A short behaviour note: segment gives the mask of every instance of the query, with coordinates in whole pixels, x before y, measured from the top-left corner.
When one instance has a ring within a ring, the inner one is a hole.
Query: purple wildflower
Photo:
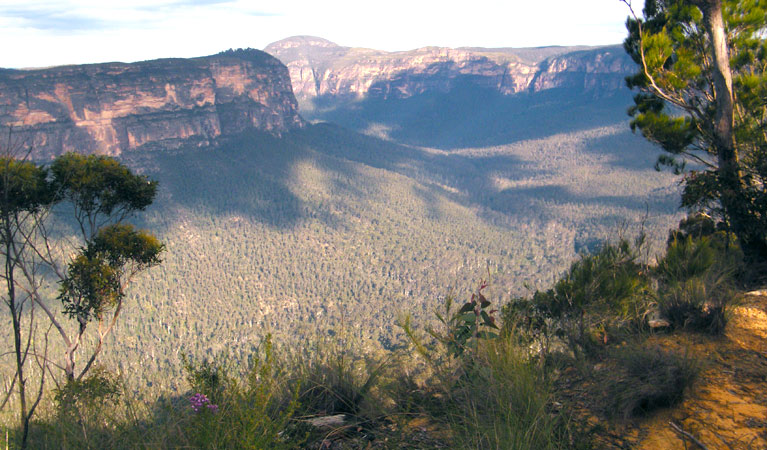
[[[189,401],[192,407],[195,412],[199,412],[205,407],[209,410],[214,413],[218,411],[218,405],[212,404],[205,394],[198,393],[189,398]]]

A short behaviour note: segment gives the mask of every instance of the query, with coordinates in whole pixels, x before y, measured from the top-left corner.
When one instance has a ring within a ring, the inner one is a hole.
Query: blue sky
[[[208,55],[230,48],[250,47],[262,49],[271,42],[294,35],[311,35],[323,37],[341,45],[373,48],[392,51],[412,49],[429,45],[443,46],[522,47],[552,45],[596,45],[620,43],[625,35],[624,23],[629,9],[618,0],[479,0],[452,2],[443,0],[390,0],[379,2],[338,0],[0,0],[0,67],[40,67],[65,64],[123,61],[127,62],[165,57],[190,57]]]

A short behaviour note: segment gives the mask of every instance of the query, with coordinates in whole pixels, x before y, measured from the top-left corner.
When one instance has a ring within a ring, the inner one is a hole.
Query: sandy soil
[[[725,335],[716,339],[697,335],[653,336],[659,345],[682,352],[686,351],[700,360],[702,367],[700,377],[683,403],[671,409],[659,412],[635,424],[625,431],[626,445],[630,448],[651,450],[664,449],[694,449],[704,447],[710,449],[756,450],[767,449],[767,295],[763,292],[745,296],[733,310]]]

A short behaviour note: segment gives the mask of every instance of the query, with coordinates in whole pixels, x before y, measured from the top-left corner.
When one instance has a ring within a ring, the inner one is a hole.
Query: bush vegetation
[[[639,345],[614,350],[612,355],[614,359],[616,372],[606,380],[607,384],[601,387],[604,391],[604,399],[602,400],[603,412],[607,417],[626,419],[647,414],[657,409],[675,405],[683,399],[684,394],[694,381],[698,372],[697,363],[686,355],[678,355],[656,347],[647,347]]]
[[[604,179],[604,193],[623,192],[606,202],[594,201],[561,174],[588,159],[592,183],[604,170],[599,156],[582,150],[583,141],[621,140],[609,129],[527,143],[441,155],[375,142],[379,151],[352,153],[351,137],[331,127],[318,127],[284,141],[237,145],[216,152],[145,156],[129,154],[135,167],[159,167],[155,173],[195,174],[169,180],[144,222],[168,243],[166,263],[139,282],[133,310],[126,312],[123,330],[115,330],[117,346],[101,360],[118,373],[92,368],[91,375],[47,394],[30,434],[30,448],[326,448],[330,446],[395,448],[409,445],[419,448],[589,448],[588,429],[565,398],[560,381],[568,366],[577,368],[582,377],[599,377],[598,364],[613,368],[610,399],[593,396],[593,410],[602,415],[635,415],[679,400],[694,378],[695,362],[670,354],[633,369],[631,353],[653,356],[641,339],[652,332],[648,318],[662,315],[674,330],[721,331],[724,320],[739,251],[733,239],[713,225],[704,232],[680,231],[656,265],[648,265],[644,244],[623,240],[599,246],[608,218],[632,214],[628,195],[641,179],[642,189],[666,193],[664,183],[647,181],[647,175],[632,171],[631,180]],[[452,298],[434,318],[429,301],[450,284],[464,289],[474,274],[488,266],[497,281],[460,303]],[[546,181],[568,191],[527,186],[534,174],[515,171],[541,163],[554,175]],[[414,318],[398,327],[391,304],[409,304]],[[523,299],[523,282],[545,287],[557,272],[565,272],[552,286]],[[529,178],[497,179],[498,163],[520,160],[506,170]],[[311,425],[313,418],[343,415],[331,428]],[[687,302],[695,307],[674,320],[675,305]],[[576,248],[586,252],[566,270]],[[18,436],[15,425],[7,427],[11,445]],[[549,158],[553,149],[568,149],[562,158]],[[323,147],[308,146],[319,133]],[[671,392],[652,390],[660,384],[671,386]],[[469,175],[455,178],[457,165]],[[261,338],[272,329],[275,342]],[[672,216],[660,205],[663,221]],[[499,314],[494,309],[514,298]],[[653,231],[667,228],[659,220]]]
[[[666,254],[658,263],[655,270],[658,286],[658,305],[661,315],[668,320],[672,328],[702,331],[711,334],[723,333],[726,322],[728,304],[734,295],[734,284],[740,272],[740,266],[744,256],[734,237],[724,231],[717,231],[711,219],[703,214],[681,222],[679,230],[670,233]]]
[[[550,290],[534,292],[529,298],[517,298],[503,307],[502,314],[504,326],[502,333],[516,342],[527,345],[555,379],[568,365],[578,370],[576,377],[586,385],[598,386],[589,396],[576,402],[590,410],[612,418],[630,418],[678,403],[695,380],[698,369],[698,362],[684,354],[678,354],[649,345],[646,338],[656,333],[683,331],[715,336],[723,333],[742,268],[743,255],[734,236],[715,224],[707,215],[695,215],[682,221],[679,228],[670,234],[665,254],[651,265],[640,258],[644,251],[642,238],[631,244],[625,240],[603,246],[597,253],[583,255]]]
[[[617,421],[645,415],[680,402],[697,377],[698,364],[693,358],[648,344],[647,337],[660,331],[650,326],[651,316],[668,321],[667,332],[721,333],[738,269],[738,242],[704,223],[705,232],[693,232],[685,221],[669,238],[667,252],[652,265],[647,263],[642,239],[607,244],[593,254],[583,254],[550,289],[511,301],[498,312],[485,294],[486,282],[463,303],[448,295],[434,325],[416,324],[408,316],[399,322],[406,339],[394,350],[370,350],[352,333],[340,332],[332,336],[319,335],[299,347],[275,347],[270,336],[255,347],[245,367],[225,355],[205,361],[184,356],[185,390],[166,394],[150,402],[137,400],[122,378],[96,366],[88,377],[55,390],[55,408],[43,411],[31,429],[29,445],[35,448],[170,448],[408,448],[462,448],[551,449],[592,448],[591,430],[582,412]],[[593,386],[573,396],[565,379]],[[10,428],[10,443],[17,430]],[[315,420],[333,419],[323,425]]]

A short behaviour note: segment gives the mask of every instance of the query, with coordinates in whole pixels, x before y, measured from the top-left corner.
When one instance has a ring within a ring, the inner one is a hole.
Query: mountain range
[[[227,356],[236,362],[246,358],[266,332],[285,343],[345,331],[369,346],[399,346],[401,331],[395,324],[406,313],[423,324],[433,320],[433,311],[450,292],[461,299],[490,277],[486,295],[498,306],[534,287],[544,288],[582,252],[594,250],[619,228],[629,236],[644,230],[654,245],[664,242],[668,228],[678,221],[678,190],[673,175],[652,170],[657,151],[629,130],[625,111],[632,98],[622,79],[633,65],[618,47],[553,47],[534,49],[460,49],[428,48],[396,53],[341,47],[319,38],[297,37],[270,44],[265,50],[234,50],[207,57],[22,70],[0,70],[0,126],[9,127],[42,161],[68,150],[113,155],[160,183],[158,197],[139,222],[168,245],[163,264],[132,285],[128,305],[102,361],[161,389],[173,389],[168,380],[182,380],[180,352],[195,356]]]
[[[401,99],[433,91],[447,93],[462,82],[468,82],[504,95],[539,92],[559,88],[578,90],[596,96],[609,96],[624,85],[623,77],[634,70],[634,64],[619,46],[597,47],[549,47],[520,49],[508,48],[458,48],[428,47],[402,52],[387,52],[370,49],[343,47],[321,38],[306,36],[296,36],[267,45],[265,51],[281,60],[288,67],[296,97],[305,109],[328,99],[396,98]]]
[[[256,50],[239,50],[193,59],[164,59],[127,64],[111,63],[58,67],[33,70],[0,70],[0,126],[13,128],[24,146],[30,146],[37,158],[49,158],[68,151],[117,155],[129,150],[156,148],[165,149],[191,145],[206,146],[219,137],[257,129],[278,134],[302,125],[285,66],[269,55]]]
[[[272,43],[264,49],[287,65],[302,115],[309,120],[333,122],[361,132],[409,144],[447,149],[502,144],[525,139],[546,137],[553,132],[572,131],[626,120],[623,112],[631,99],[623,78],[635,70],[635,65],[619,46],[595,47],[552,47],[517,49],[452,48],[429,47],[403,52],[391,52],[339,46],[322,38],[299,36]]]
[[[429,47],[403,52],[389,52],[339,46],[321,38],[301,36],[272,43],[262,52],[253,49],[223,52],[213,56],[190,59],[167,59],[126,64],[110,63],[31,70],[0,70],[0,126],[13,128],[37,154],[50,156],[73,150],[115,155],[138,148],[165,148],[191,144],[205,147],[217,138],[255,129],[278,134],[303,125],[298,110],[307,119],[333,122],[360,131],[394,139],[405,143],[445,148],[494,143],[546,135],[555,127],[558,131],[605,123],[617,104],[625,105],[627,93],[623,79],[635,66],[619,47],[551,47],[524,49],[441,48]]]

